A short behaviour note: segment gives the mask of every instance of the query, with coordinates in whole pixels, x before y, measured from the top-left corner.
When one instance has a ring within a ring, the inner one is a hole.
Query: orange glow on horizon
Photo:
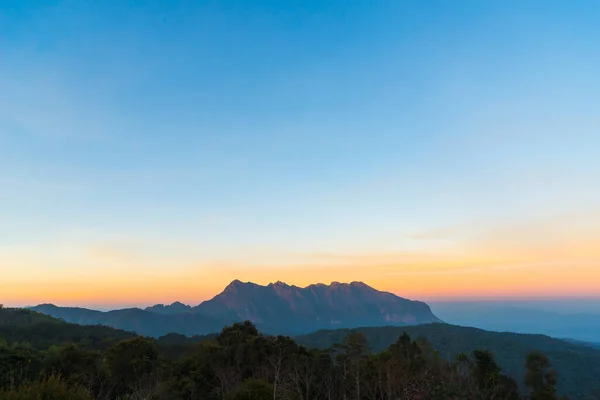
[[[472,260],[437,262],[428,259],[418,262],[411,257],[407,261],[397,260],[383,263],[379,256],[373,256],[373,260],[361,257],[354,263],[329,262],[328,265],[275,267],[216,266],[212,268],[204,264],[201,269],[189,268],[182,271],[174,271],[172,275],[164,273],[153,275],[120,274],[108,277],[90,276],[33,280],[9,285],[1,285],[3,301],[8,304],[25,305],[48,303],[73,306],[94,304],[109,307],[142,305],[180,301],[187,304],[195,305],[216,295],[233,279],[264,284],[281,280],[293,285],[304,286],[315,283],[363,281],[377,289],[391,292],[403,297],[414,299],[473,297],[477,298],[530,297],[593,296],[600,292],[600,260],[568,264],[558,263],[531,263],[507,264],[477,259]]]
[[[76,306],[99,305],[108,307],[140,306],[179,301],[193,306],[216,295],[230,282],[235,279],[263,284],[280,280],[299,286],[320,283],[362,281],[377,289],[392,292],[400,296],[415,299],[456,298],[478,298],[598,296],[600,292],[600,247],[597,240],[597,229],[570,230],[550,232],[546,224],[538,228],[501,230],[443,247],[406,251],[380,251],[316,253],[295,253],[265,249],[235,252],[235,257],[212,261],[197,255],[182,257],[179,251],[164,254],[152,252],[152,246],[138,247],[99,245],[8,249],[0,250],[3,279],[0,283],[1,302],[10,305],[32,305],[42,303]]]

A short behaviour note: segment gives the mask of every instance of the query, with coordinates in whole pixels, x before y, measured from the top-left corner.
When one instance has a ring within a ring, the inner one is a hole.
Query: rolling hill
[[[0,312],[0,338],[10,343],[29,343],[40,349],[45,349],[58,344],[73,343],[85,348],[105,348],[121,340],[137,336],[133,333],[101,325],[91,326],[83,326],[62,321],[49,316],[28,309],[2,308]]]
[[[558,388],[561,394],[568,394],[571,399],[598,399],[594,395],[600,394],[600,350],[595,350],[587,344],[560,340],[541,335],[490,332],[479,329],[463,327],[439,323],[414,326],[396,327],[392,326],[359,328],[357,330],[364,333],[373,352],[384,350],[405,332],[413,338],[426,338],[442,357],[451,360],[459,353],[470,353],[474,350],[486,349],[491,351],[504,372],[521,382],[524,371],[523,363],[526,355],[535,350],[539,350],[549,357],[558,373]],[[9,343],[29,343],[38,349],[43,350],[59,344],[74,343],[84,348],[97,349],[105,349],[121,340],[136,337],[134,333],[103,326],[83,326],[65,322],[31,310],[19,309],[1,309],[0,317],[0,349],[3,340]],[[174,359],[193,349],[198,342],[216,338],[215,334],[189,337],[174,332],[161,337],[155,341],[168,356]],[[311,348],[329,348],[335,343],[340,343],[350,329],[337,329],[335,330],[322,330],[292,337],[298,344]]]
[[[414,338],[426,338],[442,357],[450,359],[461,353],[469,353],[477,349],[486,349],[493,352],[498,363],[504,372],[520,381],[524,373],[523,361],[527,354],[535,350],[541,351],[549,357],[555,370],[559,371],[558,380],[558,388],[560,392],[576,399],[598,398],[600,394],[600,351],[587,346],[568,342],[542,335],[492,332],[474,328],[435,323],[416,326],[400,327],[372,327],[355,329],[365,334],[372,351],[377,352],[386,348],[405,332]],[[327,348],[342,341],[348,330],[324,330],[305,335],[296,336],[295,339],[298,343],[311,348]]]
[[[174,332],[190,336],[217,332],[221,330],[224,324],[212,318],[199,314],[161,314],[134,308],[104,312],[82,308],[60,307],[50,304],[44,304],[30,308],[33,310],[72,323],[83,325],[104,325],[119,329],[135,332],[140,335],[158,337]]]

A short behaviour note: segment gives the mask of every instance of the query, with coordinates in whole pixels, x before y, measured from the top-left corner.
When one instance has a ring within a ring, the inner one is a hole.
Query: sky
[[[290,0],[174,1],[0,0],[0,302],[9,305],[55,304],[112,307],[174,302],[198,303],[219,293],[233,278],[264,284],[279,280],[298,285],[358,280],[405,297],[421,299],[464,299],[598,297],[600,290],[600,150],[600,3],[593,1],[342,1]]]

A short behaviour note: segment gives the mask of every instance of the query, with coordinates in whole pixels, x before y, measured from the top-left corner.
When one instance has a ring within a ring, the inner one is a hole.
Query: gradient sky
[[[600,293],[600,3],[596,1],[315,1],[307,0],[172,1],[0,0],[0,302],[14,306],[46,302],[108,307],[181,301],[194,304],[214,295],[234,278],[261,283],[280,280],[299,285],[320,282],[359,280],[403,296],[419,299],[590,296]]]

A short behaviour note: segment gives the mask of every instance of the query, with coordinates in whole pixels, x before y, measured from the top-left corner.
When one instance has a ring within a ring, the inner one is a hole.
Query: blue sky
[[[65,276],[75,285],[92,284],[99,276],[129,270],[133,273],[152,271],[157,281],[140,292],[175,298],[178,290],[160,291],[160,280],[174,274],[181,277],[217,275],[221,278],[196,290],[198,299],[240,273],[266,280],[299,280],[284,264],[310,265],[313,255],[332,254],[342,259],[370,255],[376,264],[382,255],[415,254],[461,260],[474,248],[492,258],[535,249],[539,262],[568,262],[573,254],[585,253],[588,268],[580,274],[582,291],[597,289],[586,287],[600,254],[572,249],[583,242],[592,249],[600,224],[600,165],[597,154],[600,143],[600,52],[599,3],[590,1],[461,1],[352,1],[147,1],[0,1],[0,266],[10,273],[5,285],[17,288],[34,274],[43,286]],[[326,274],[308,273],[309,280],[334,277],[347,265],[354,269],[351,277],[377,283],[386,282],[388,290],[418,292],[374,268],[370,272],[345,261]],[[90,261],[97,248],[120,257]],[[566,248],[555,261],[544,246]],[[427,261],[423,280],[438,270],[434,261]],[[493,294],[513,293],[515,289],[496,286]],[[395,269],[401,277],[405,263],[394,261]],[[234,269],[218,273],[217,268],[224,263]],[[579,290],[575,281],[569,293]]]

